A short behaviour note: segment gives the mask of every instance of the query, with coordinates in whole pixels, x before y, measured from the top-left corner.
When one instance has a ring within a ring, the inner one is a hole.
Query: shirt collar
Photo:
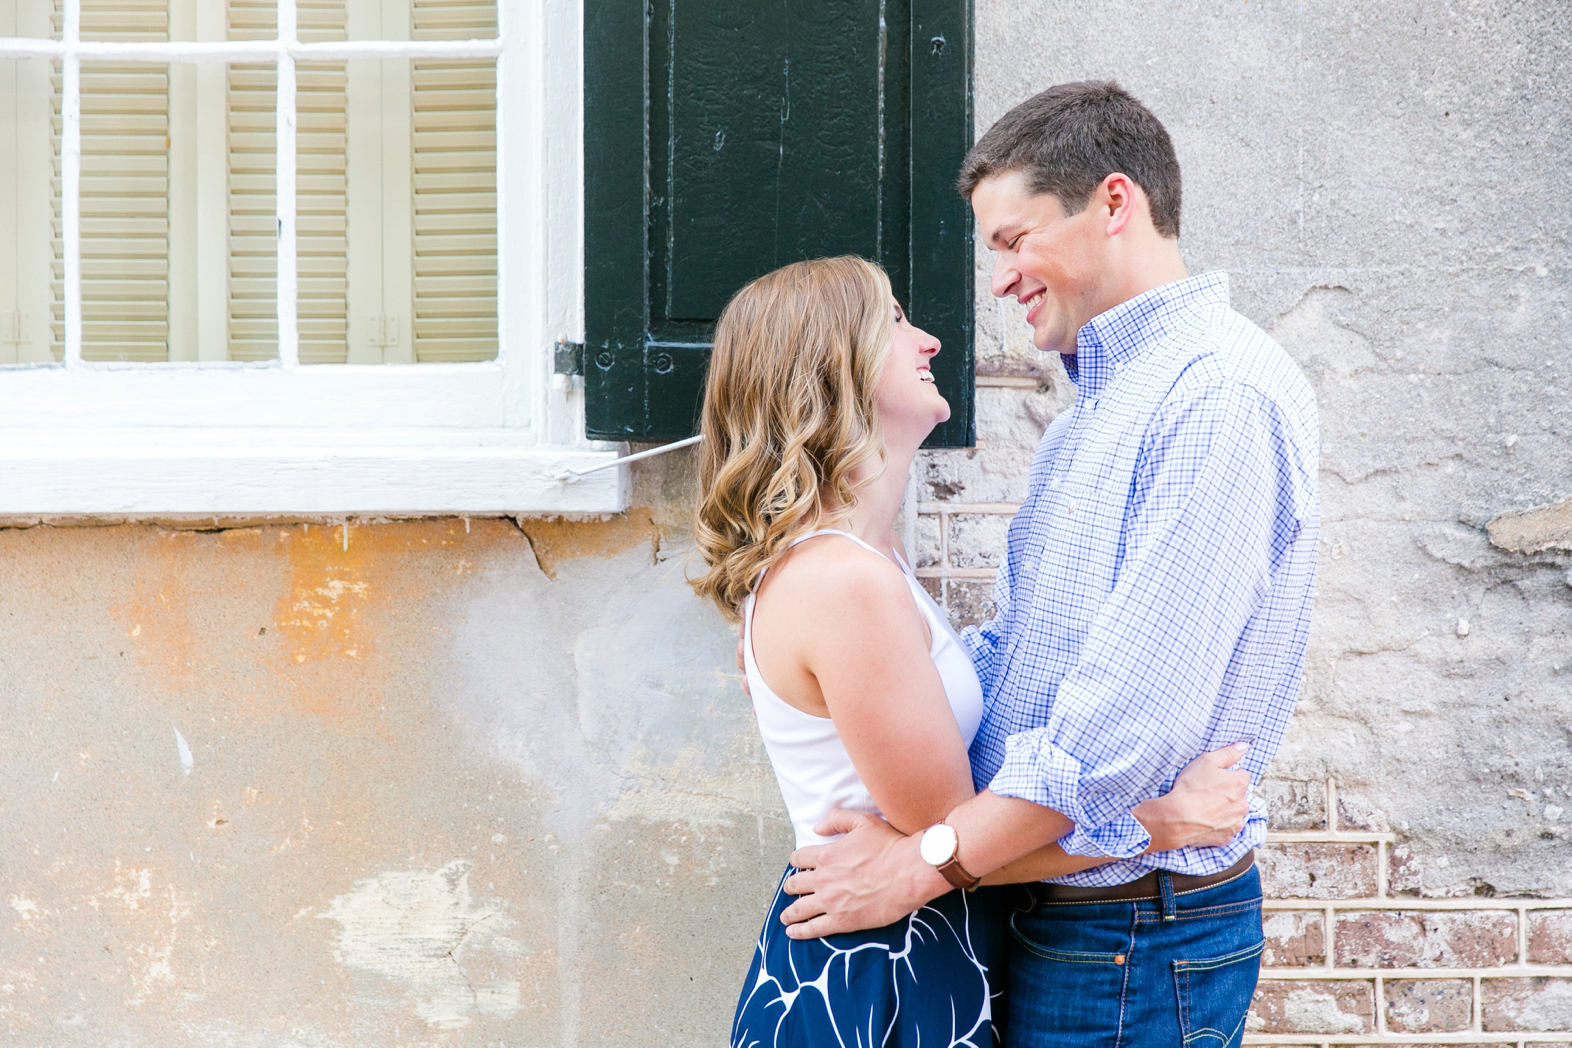
[[[1123,365],[1137,356],[1168,329],[1176,318],[1189,309],[1204,305],[1230,306],[1229,285],[1227,273],[1218,271],[1167,283],[1126,301],[1096,316],[1078,331],[1076,354],[1062,358],[1066,371],[1083,397],[1097,397],[1108,386]]]

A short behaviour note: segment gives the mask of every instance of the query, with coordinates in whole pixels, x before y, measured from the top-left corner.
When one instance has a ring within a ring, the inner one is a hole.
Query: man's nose
[[[1019,274],[1002,253],[996,259],[991,282],[991,293],[996,297],[1003,297],[1009,294],[1011,288],[1019,281]]]

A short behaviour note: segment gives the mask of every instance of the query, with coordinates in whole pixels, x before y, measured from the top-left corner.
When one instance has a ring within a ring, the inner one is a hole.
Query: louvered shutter
[[[225,142],[229,208],[227,241],[229,273],[227,303],[230,360],[271,360],[277,356],[278,327],[277,320],[276,111],[277,71],[271,63],[229,65],[227,69],[228,127]],[[227,0],[227,37],[232,40],[264,40],[276,37],[276,4],[261,0]]]
[[[169,73],[167,66],[136,63],[84,62],[81,67],[81,225],[83,357],[89,360],[161,361],[168,359],[169,320],[168,313],[168,152]],[[82,33],[85,38],[115,41],[161,41],[169,39],[166,8],[159,0],[128,0],[83,4]],[[64,266],[59,188],[61,85],[58,66],[53,79],[54,117],[52,151],[56,164],[53,198],[53,348],[56,358],[63,354],[64,318],[63,286]],[[57,32],[61,15],[57,6],[55,17]]]
[[[414,64],[413,83],[415,354],[419,361],[469,361],[494,359],[498,347],[497,288],[495,66],[493,62],[420,60]],[[432,40],[493,37],[497,32],[495,4],[462,0],[414,0],[412,38]]]
[[[347,236],[347,74],[344,62],[297,64],[297,227],[299,352],[302,363],[343,363],[347,358],[348,241]],[[347,40],[344,0],[296,0],[300,38],[308,43]],[[231,0],[260,3],[272,9],[272,0]]]

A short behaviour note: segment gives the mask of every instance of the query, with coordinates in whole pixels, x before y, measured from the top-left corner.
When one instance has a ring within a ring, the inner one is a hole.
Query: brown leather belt
[[[1041,882],[1028,885],[1032,895],[1037,904],[1135,901],[1160,898],[1157,873],[1154,871],[1128,883],[1105,887],[1088,887],[1064,885]],[[1176,895],[1211,887],[1233,879],[1247,872],[1255,864],[1253,849],[1227,870],[1215,874],[1199,876],[1171,873],[1173,889]]]

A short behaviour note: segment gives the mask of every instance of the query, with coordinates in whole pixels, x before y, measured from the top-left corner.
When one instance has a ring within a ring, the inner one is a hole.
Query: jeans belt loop
[[[1173,922],[1176,918],[1176,909],[1173,879],[1173,875],[1167,870],[1156,871],[1161,901],[1161,913],[1163,922]]]

